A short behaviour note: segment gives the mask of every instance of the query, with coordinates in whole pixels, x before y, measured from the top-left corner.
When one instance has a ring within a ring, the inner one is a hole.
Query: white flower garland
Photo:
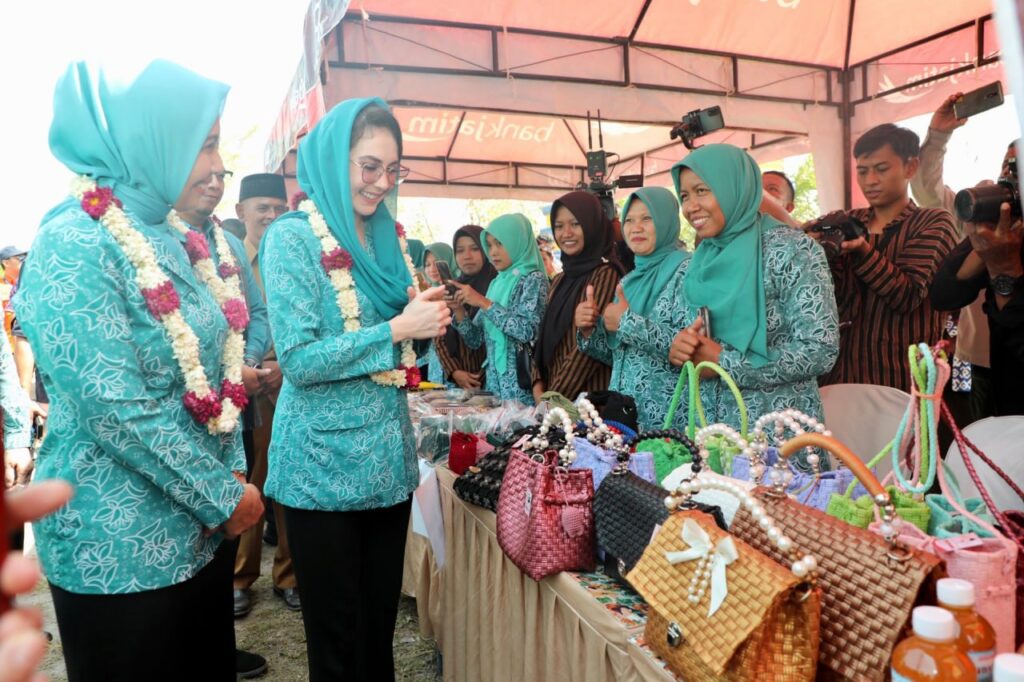
[[[324,266],[336,294],[336,301],[343,315],[345,332],[353,332],[360,329],[360,309],[350,268],[342,266],[330,267]],[[298,209],[308,214],[308,218],[314,234],[320,241],[323,259],[338,258],[346,256],[350,259],[330,232],[328,225],[313,201],[307,198],[299,204]],[[370,378],[376,383],[383,386],[406,387],[408,380],[406,368],[412,369],[416,368],[416,358],[412,340],[405,340],[401,342],[400,368],[371,374]],[[415,283],[415,268],[409,255],[406,239],[399,235],[399,243],[405,263]]]
[[[200,359],[198,338],[181,313],[179,299],[171,281],[159,266],[155,251],[147,239],[134,228],[131,220],[122,209],[120,203],[108,188],[98,188],[93,180],[85,176],[76,178],[72,184],[72,194],[89,214],[108,230],[136,270],[135,277],[150,310],[161,322],[170,336],[173,352],[186,383],[185,404],[190,413],[213,434],[233,432],[246,401],[241,382],[241,369],[244,353],[243,333],[248,317],[244,301],[241,297],[237,272],[222,282],[210,258],[193,265],[197,275],[211,290],[222,309],[229,303],[234,314],[229,319],[229,324],[234,320],[224,348],[223,359],[225,382],[220,393],[211,387]],[[221,251],[222,263],[237,270],[237,265],[220,230],[215,228],[219,248],[222,242],[227,252]],[[180,230],[182,225],[179,218],[175,227]]]
[[[210,257],[195,262],[192,267],[197,276],[210,290],[218,306],[224,311],[230,301],[239,301],[244,305],[245,299],[241,290],[241,270],[220,225],[213,224],[213,235],[220,265],[219,269]],[[242,368],[244,364],[245,342],[244,336],[246,325],[232,325],[229,318],[229,332],[225,342],[222,364],[225,379],[236,385],[242,386]],[[224,428],[221,432],[232,432],[245,406],[236,405],[232,399],[223,398],[220,422],[227,422],[231,428]],[[168,215],[168,223],[187,238],[192,231],[173,209]]]

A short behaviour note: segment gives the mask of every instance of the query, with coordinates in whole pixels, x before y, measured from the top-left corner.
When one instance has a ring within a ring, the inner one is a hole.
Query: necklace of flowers
[[[325,220],[312,200],[304,199],[297,208],[306,213],[314,234],[321,243],[321,264],[336,293],[336,301],[343,315],[345,332],[353,332],[360,329],[360,309],[351,272],[353,261],[351,254],[341,247],[331,233]],[[416,388],[422,379],[417,365],[412,340],[405,340],[401,343],[400,368],[370,374],[371,380],[380,385],[402,388]],[[406,266],[415,283],[415,268],[409,255],[404,229],[396,222],[396,230]]]
[[[164,327],[170,336],[174,355],[185,380],[187,390],[183,398],[184,405],[193,418],[212,434],[233,432],[248,401],[242,381],[241,370],[244,359],[244,333],[249,321],[248,310],[240,289],[239,276],[240,269],[220,228],[213,229],[220,262],[219,268],[214,265],[206,237],[187,226],[173,211],[168,217],[170,224],[186,236],[185,247],[196,275],[210,290],[228,322],[230,330],[226,340],[222,358],[224,377],[219,391],[211,387],[200,359],[198,338],[181,313],[180,300],[171,280],[160,268],[152,245],[133,225],[131,220],[122,209],[122,204],[109,187],[99,187],[89,177],[77,177],[72,187],[72,196],[79,200],[84,211],[107,229],[135,268],[135,278],[150,312]]]

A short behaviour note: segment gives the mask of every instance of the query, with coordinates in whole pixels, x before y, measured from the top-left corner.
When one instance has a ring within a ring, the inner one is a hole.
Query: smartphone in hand
[[[953,104],[954,116],[959,119],[964,119],[1004,104],[1004,96],[1000,80],[994,82],[965,94]]]
[[[703,323],[701,334],[707,338],[713,338],[711,329],[710,310],[705,306],[700,307],[698,314]]]
[[[436,259],[435,264],[440,280],[444,284],[449,295],[453,295],[457,289],[449,283],[454,279],[447,263]]]

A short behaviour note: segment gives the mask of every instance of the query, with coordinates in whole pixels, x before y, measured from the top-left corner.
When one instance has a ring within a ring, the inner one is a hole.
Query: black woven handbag
[[[453,487],[455,494],[464,501],[493,511],[497,510],[498,498],[511,450],[524,436],[536,434],[537,427],[533,426],[519,431],[496,447],[493,451],[485,455],[455,480]]]
[[[624,584],[628,584],[624,576],[639,560],[651,540],[655,527],[663,523],[669,516],[664,501],[669,492],[662,487],[642,479],[620,466],[604,479],[594,497],[594,513],[598,545],[605,551],[604,567],[606,575]],[[691,506],[712,516],[720,528],[727,530],[724,516],[717,506],[695,503]],[[683,433],[673,430],[642,433],[640,437],[649,438],[668,438],[690,443]]]
[[[496,512],[501,486],[512,447],[502,446],[487,454],[477,461],[475,465],[468,467],[464,473],[455,480],[453,487],[455,494],[464,501]]]

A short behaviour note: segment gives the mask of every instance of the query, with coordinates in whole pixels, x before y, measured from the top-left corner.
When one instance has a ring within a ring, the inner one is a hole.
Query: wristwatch
[[[1011,296],[1021,283],[1024,277],[1015,277],[1008,275],[1001,274],[992,278],[990,283],[993,290],[997,295],[1004,296]]]

